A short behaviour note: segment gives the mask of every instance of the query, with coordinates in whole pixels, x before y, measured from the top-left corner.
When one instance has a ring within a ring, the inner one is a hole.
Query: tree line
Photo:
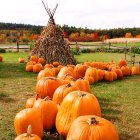
[[[127,38],[132,37],[139,37],[140,39],[140,28],[124,28],[106,29],[96,29],[80,28],[82,27],[77,28],[74,26],[73,26],[64,25],[60,27],[64,30],[64,35],[65,37],[70,39],[70,41],[99,41],[104,40],[108,38],[112,38],[127,37]],[[32,25],[28,24],[24,24],[8,23],[4,23],[0,22],[0,43],[3,42],[16,42],[18,36],[22,42],[28,42],[37,39],[43,29],[43,26]]]

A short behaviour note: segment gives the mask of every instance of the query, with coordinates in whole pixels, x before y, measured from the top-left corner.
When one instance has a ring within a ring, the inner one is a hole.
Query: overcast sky
[[[140,0],[44,0],[44,2],[48,1],[47,2],[51,10],[55,7],[56,3],[58,3],[58,7],[54,16],[56,24],[63,25],[65,24],[71,26],[81,27],[85,28],[85,27],[93,29],[104,29],[115,28],[136,27],[140,27]],[[41,1],[42,0],[0,0],[0,22],[20,23],[38,25],[43,25],[43,26],[47,25],[47,24],[49,17],[45,10]]]

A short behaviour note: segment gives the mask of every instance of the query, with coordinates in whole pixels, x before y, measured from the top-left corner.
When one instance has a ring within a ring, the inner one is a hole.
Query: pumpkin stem
[[[50,100],[52,99],[48,96],[46,96],[43,100],[45,101]]]
[[[72,86],[71,83],[68,83],[66,87],[71,87]]]
[[[27,137],[31,137],[32,132],[32,128],[31,125],[28,125],[27,132]]]
[[[36,94],[35,99],[36,100],[38,100],[39,96],[39,94]]]
[[[89,125],[91,125],[95,124],[95,125],[99,124],[99,120],[98,122],[95,117],[90,117],[92,118],[88,120]]]
[[[79,95],[81,96],[79,97],[82,97],[87,96],[85,95],[87,94],[83,93]]]

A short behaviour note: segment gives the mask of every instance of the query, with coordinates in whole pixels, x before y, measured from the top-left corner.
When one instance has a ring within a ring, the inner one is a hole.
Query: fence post
[[[19,40],[17,38],[17,52],[19,52]]]
[[[110,50],[110,46],[111,44],[109,40],[109,42],[109,48]]]

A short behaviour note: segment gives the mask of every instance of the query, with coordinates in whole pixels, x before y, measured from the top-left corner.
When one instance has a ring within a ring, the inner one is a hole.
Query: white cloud
[[[139,19],[140,11],[140,7],[139,9],[140,1],[138,0],[105,0],[47,0],[43,2],[47,1],[51,11],[55,6],[57,2],[59,5],[54,17],[57,24],[63,25],[66,24],[70,26],[94,28],[108,28],[129,27],[140,27],[140,17]],[[1,0],[0,7],[0,22],[24,23],[26,24],[45,25],[47,24],[49,17],[46,12],[41,2],[41,0],[22,0],[24,1],[18,0]]]

